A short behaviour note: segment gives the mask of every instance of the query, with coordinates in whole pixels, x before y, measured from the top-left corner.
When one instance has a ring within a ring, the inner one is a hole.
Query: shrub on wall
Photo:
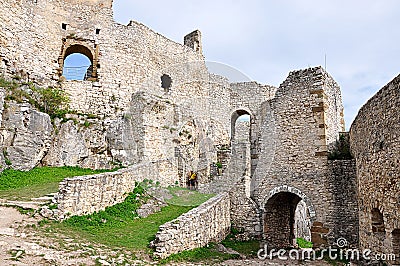
[[[334,148],[328,155],[328,159],[331,160],[348,160],[353,159],[353,158],[350,152],[350,147],[349,136],[347,132],[342,132],[344,133],[340,133],[338,142],[337,140]]]
[[[62,90],[58,88],[49,87],[45,88],[40,88],[31,83],[22,83],[15,79],[11,81],[8,81],[3,78],[0,78],[0,87],[5,88],[6,92],[5,101],[14,101],[18,103],[28,102],[40,111],[48,114],[53,119],[57,117],[62,118],[66,115],[65,114],[70,112],[68,103],[70,102],[68,95]]]
[[[33,92],[32,97],[34,100],[32,104],[42,112],[49,114],[51,118],[59,117],[60,118],[64,117],[68,111],[68,107],[69,98],[63,90],[56,88],[49,87],[47,88],[41,88],[33,87],[32,90]]]

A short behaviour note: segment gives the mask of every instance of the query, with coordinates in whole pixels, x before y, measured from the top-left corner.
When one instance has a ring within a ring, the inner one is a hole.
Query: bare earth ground
[[[25,265],[29,266],[34,265],[156,265],[156,263],[145,259],[135,261],[129,260],[128,264],[124,257],[128,254],[121,254],[103,247],[96,247],[79,243],[75,243],[75,240],[66,238],[62,235],[58,241],[39,234],[35,228],[40,218],[35,218],[20,214],[16,209],[9,207],[0,207],[0,266],[17,265]],[[248,260],[231,260],[223,262],[219,265],[233,266],[238,265],[274,265],[278,266],[289,265],[329,265],[328,263],[320,261],[308,262],[286,261],[265,261],[254,259]],[[188,263],[173,263],[169,265],[204,265],[204,263],[198,263],[194,264]],[[60,246],[60,239],[63,244]]]

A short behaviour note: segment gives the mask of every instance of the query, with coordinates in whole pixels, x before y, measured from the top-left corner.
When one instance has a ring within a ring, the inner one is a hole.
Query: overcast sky
[[[252,79],[261,83],[279,86],[285,79],[290,71],[326,64],[323,57],[327,56],[327,70],[341,86],[345,112],[346,127],[349,128],[360,107],[383,86],[399,74],[400,66],[400,1],[396,0],[281,0],[277,1],[267,0],[185,0],[170,0],[166,1],[146,0],[114,0],[114,16],[116,21],[126,25],[131,19],[143,23],[157,32],[177,42],[183,43],[183,36],[197,28],[202,32],[203,50],[206,60],[224,63],[240,71]]]

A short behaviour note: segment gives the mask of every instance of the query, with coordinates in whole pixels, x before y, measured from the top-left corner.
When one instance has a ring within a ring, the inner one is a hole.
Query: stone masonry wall
[[[243,177],[233,186],[229,192],[231,202],[230,204],[231,208],[230,211],[232,226],[236,229],[241,233],[241,240],[247,240],[253,238],[260,238],[262,234],[261,217],[261,212],[257,205],[250,197],[246,196],[246,191],[248,184],[246,178],[250,177]]]
[[[358,200],[359,208],[359,223],[360,249],[368,248],[375,252],[388,254],[398,252],[398,240],[395,232],[400,229],[400,158],[400,76],[397,76],[372,97],[360,110],[350,129],[350,138],[351,152],[356,160],[359,196]],[[373,230],[377,225],[373,215],[373,210],[383,216],[383,223],[380,230]],[[399,252],[395,255],[400,256]]]
[[[327,157],[328,151],[327,142],[335,139],[333,132],[341,130],[342,126],[337,124],[338,119],[327,121],[330,116],[340,117],[342,111],[339,98],[336,107],[330,107],[334,101],[337,88],[329,74],[320,67],[316,67],[303,70],[291,72],[288,77],[277,90],[274,98],[264,103],[258,115],[262,119],[259,123],[260,130],[257,132],[258,154],[257,164],[252,160],[254,171],[252,178],[252,197],[260,208],[266,208],[269,193],[278,187],[287,186],[293,187],[295,191],[299,191],[308,198],[308,203],[314,213],[313,222],[323,227],[322,239],[317,239],[318,245],[334,241],[327,238],[332,233],[335,225],[331,221],[334,214],[328,211],[335,204],[334,191],[328,189],[331,183]],[[333,128],[331,133],[326,132],[326,127]]]
[[[62,87],[71,97],[71,107],[79,112],[112,116],[122,114],[129,104],[131,94],[140,91],[145,91],[160,95],[164,95],[165,91],[161,86],[160,77],[164,74],[169,75],[173,80],[170,94],[181,94],[193,96],[199,93],[207,92],[207,90],[198,90],[196,84],[191,84],[194,80],[208,82],[208,75],[203,56],[190,47],[174,42],[155,32],[142,24],[132,21],[127,25],[122,25],[113,21],[113,14],[111,6],[112,1],[63,1],[59,0],[43,1],[22,0],[24,1],[0,1],[0,11],[8,16],[0,16],[0,58],[1,64],[9,75],[22,77],[45,86],[56,85],[59,80]],[[76,45],[91,50],[92,62],[97,74],[95,78],[96,82],[90,81],[66,81],[61,77],[64,57],[68,48]],[[190,64],[197,65],[192,68]]]
[[[55,197],[58,208],[57,215],[59,219],[63,219],[71,215],[81,215],[88,214],[104,209],[109,206],[122,202],[130,191],[131,193],[135,186],[135,182],[140,182],[146,179],[160,182],[160,185],[165,186],[174,185],[176,173],[172,172],[175,168],[171,166],[171,163],[167,161],[161,161],[157,162],[140,164],[113,172],[64,179],[59,186],[59,192]]]
[[[229,234],[231,225],[230,216],[230,201],[229,194],[225,192],[218,195],[210,199],[206,202],[184,214],[172,221],[166,223],[160,227],[153,242],[153,246],[155,247],[155,255],[160,257],[165,258],[172,254],[204,246],[211,242],[218,242],[223,240]]]
[[[333,204],[328,207],[327,213],[330,214],[325,225],[331,226],[334,229],[327,235],[331,242],[335,242],[338,238],[345,238],[350,245],[354,248],[358,246],[358,232],[359,226],[358,211],[357,188],[356,169],[355,160],[328,160],[329,175],[327,179],[327,187],[329,192],[333,194],[334,199]]]

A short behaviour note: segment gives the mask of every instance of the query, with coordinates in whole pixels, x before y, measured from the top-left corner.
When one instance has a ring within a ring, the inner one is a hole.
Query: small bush
[[[69,99],[64,90],[50,87],[46,88],[39,88],[33,87],[33,104],[41,111],[49,114],[51,118],[60,117],[58,118],[64,117],[67,112],[69,106],[68,105]]]
[[[349,137],[348,133],[340,133],[338,142],[336,141],[334,149],[328,155],[328,159],[331,160],[349,160],[353,158],[350,151],[350,146]]]
[[[3,155],[6,165],[10,166],[11,164],[12,166],[12,163],[10,159],[8,157],[8,153],[5,147],[3,150]]]
[[[37,87],[32,83],[26,83],[16,82],[15,79],[12,81],[8,81],[3,78],[0,78],[0,87],[7,89],[7,94],[5,98],[6,101],[14,101],[18,103],[28,102],[40,111],[49,114],[52,119],[57,118],[55,117],[62,118],[66,116],[64,115],[70,112],[68,109],[69,98],[66,93],[62,90],[58,88],[54,88],[50,87],[46,88],[41,88]]]
[[[92,124],[90,123],[91,122],[85,121],[83,125],[84,125],[85,128],[87,128]]]

